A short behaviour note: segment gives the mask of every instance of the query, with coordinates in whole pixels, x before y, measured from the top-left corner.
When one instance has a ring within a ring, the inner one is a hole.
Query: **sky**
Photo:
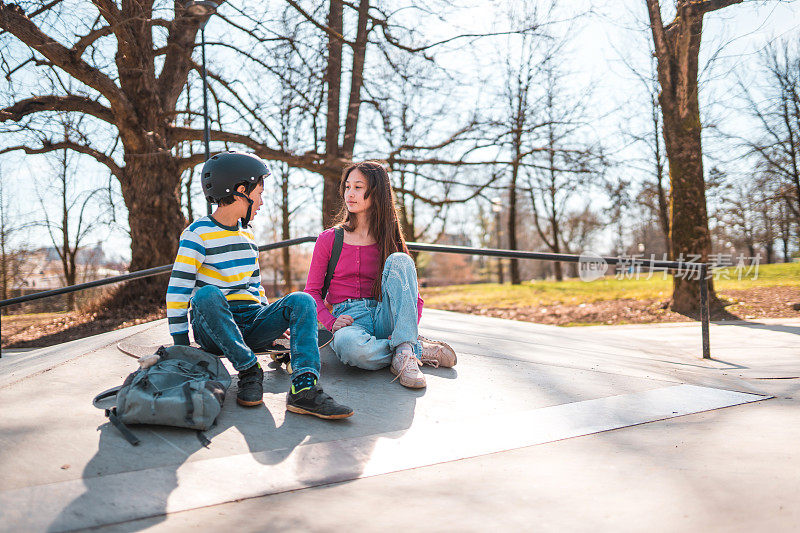
[[[571,71],[570,81],[577,88],[592,87],[592,129],[619,160],[635,156],[634,148],[627,146],[620,132],[623,111],[643,96],[621,59],[646,67],[648,61],[647,48],[650,36],[645,25],[646,13],[643,0],[604,2],[588,0],[563,1],[556,18],[565,20],[548,29],[555,34],[570,37],[564,60]],[[707,65],[711,56],[715,57],[713,64],[704,70],[701,82],[701,105],[704,115],[727,131],[744,131],[750,126],[742,115],[732,111],[737,104],[735,85],[739,77],[748,85],[759,83],[754,77],[759,53],[771,40],[800,37],[800,6],[797,2],[751,1],[705,15],[701,65]],[[53,210],[57,207],[47,202],[42,206],[31,191],[32,178],[53,174],[53,164],[42,156],[25,156],[18,152],[0,156],[0,176],[12,201],[9,212],[16,220],[33,224],[44,219],[44,210]],[[419,29],[434,40],[459,32],[483,33],[501,28],[508,2],[465,1],[446,13],[446,17],[427,16],[419,19]],[[498,75],[497,55],[511,42],[506,36],[481,40],[476,53],[466,52],[459,46],[442,47],[437,59],[448,69],[483,76],[490,87]],[[111,256],[129,258],[129,239],[122,228],[100,228],[89,237],[88,242],[102,242]],[[303,205],[298,210],[296,235],[314,233],[319,219],[319,201],[307,200],[309,193],[304,193]],[[84,186],[101,186],[108,182],[107,170],[83,156],[77,171]],[[714,164],[722,160],[733,173],[737,166],[713,137],[704,135],[704,148]],[[41,228],[31,227],[17,236],[32,245],[49,245],[47,235]],[[486,87],[464,87],[461,95],[466,103],[486,102]],[[465,206],[456,210],[450,224],[467,228],[475,207]],[[267,208],[252,224],[266,240],[272,235]],[[214,36],[213,18],[209,26],[209,40]],[[598,196],[596,201],[608,202]]]

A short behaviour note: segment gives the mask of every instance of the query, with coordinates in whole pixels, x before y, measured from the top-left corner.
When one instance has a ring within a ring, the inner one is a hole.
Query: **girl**
[[[344,202],[337,226],[343,229],[344,237],[340,255],[331,279],[327,296],[321,294],[334,243],[335,227],[322,232],[316,242],[305,289],[316,301],[318,320],[334,333],[333,349],[344,364],[372,370],[389,366],[402,385],[412,388],[426,387],[425,377],[418,368],[421,363],[452,368],[456,363],[456,354],[447,344],[422,338],[418,336],[418,322],[421,315],[423,300],[419,295],[416,269],[401,232],[388,173],[380,162],[365,161],[345,167],[338,191]]]

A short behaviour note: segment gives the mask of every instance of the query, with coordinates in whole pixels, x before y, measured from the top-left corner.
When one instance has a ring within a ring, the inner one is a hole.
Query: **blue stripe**
[[[205,248],[200,244],[193,241],[187,240],[182,238],[179,242],[179,247],[184,248],[189,248],[197,251],[205,255]]]
[[[205,227],[210,227],[214,228],[218,226],[209,220],[204,220],[200,219],[192,223],[188,228],[190,231],[194,231],[198,228]]]
[[[222,261],[213,263],[209,262],[204,264],[211,266],[221,271],[225,269],[241,266],[255,266],[255,260],[254,256],[249,258],[230,260],[226,261]]]
[[[169,285],[167,289],[167,294],[191,294],[193,288],[189,287],[183,287],[173,286]]]

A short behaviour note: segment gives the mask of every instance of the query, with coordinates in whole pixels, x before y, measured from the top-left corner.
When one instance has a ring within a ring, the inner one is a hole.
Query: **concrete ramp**
[[[140,426],[133,428],[143,443],[132,448],[91,404],[93,394],[115,385],[136,368],[136,361],[115,349],[120,339],[147,345],[170,341],[164,321],[39,352],[19,355],[27,359],[3,358],[0,368],[13,368],[15,378],[0,381],[0,471],[5,473],[0,484],[0,530],[65,531],[122,523],[236,501],[442,464],[765,400],[771,396],[734,374],[740,363],[720,360],[705,361],[624,340],[627,334],[615,329],[557,328],[426,310],[422,333],[448,341],[460,355],[455,369],[426,369],[428,389],[416,392],[399,386],[388,371],[367,372],[341,366],[330,349],[323,350],[323,388],[357,411],[352,419],[329,422],[284,411],[289,378],[280,368],[265,373],[265,405],[248,410],[236,405],[234,384],[216,428],[206,433],[213,441],[207,450],[189,430]]]

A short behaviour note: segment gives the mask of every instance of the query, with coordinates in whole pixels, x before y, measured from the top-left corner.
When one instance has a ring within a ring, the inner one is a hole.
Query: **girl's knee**
[[[372,339],[370,335],[362,330],[350,327],[340,328],[334,335],[333,344],[333,349],[341,361],[347,365],[368,370],[375,370],[386,366],[379,352],[379,347],[376,342],[371,342]]]
[[[360,343],[361,341],[362,332],[351,326],[347,326],[337,330],[334,334],[332,342],[332,346],[335,352],[339,354]]]
[[[393,267],[410,267],[415,269],[415,264],[413,258],[409,255],[403,252],[396,252],[389,255],[386,260],[386,265],[390,265]]]

